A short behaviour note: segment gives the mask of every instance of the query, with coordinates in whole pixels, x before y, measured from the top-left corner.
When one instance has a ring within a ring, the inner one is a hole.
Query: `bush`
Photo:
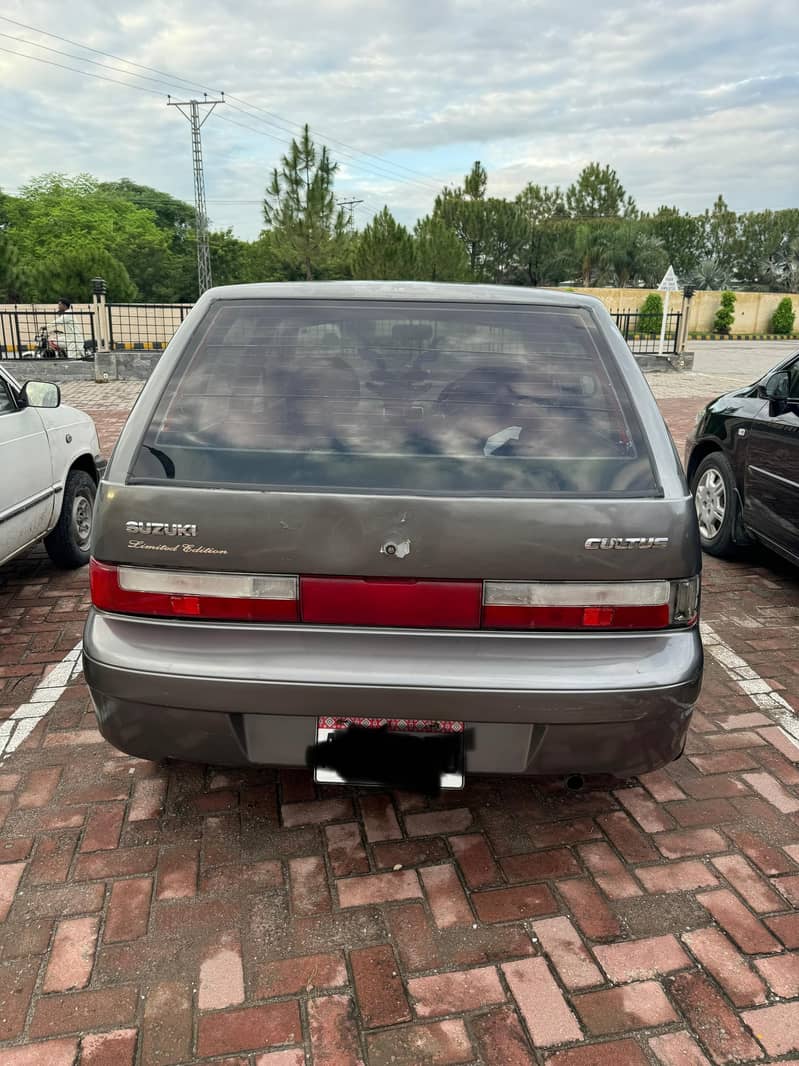
[[[638,326],[637,332],[649,336],[659,335],[661,327],[664,310],[662,297],[657,293],[649,293],[639,311]]]
[[[775,334],[781,334],[788,335],[793,332],[795,319],[795,313],[793,309],[792,301],[790,297],[785,297],[779,303],[772,318],[771,327],[771,332]]]
[[[715,317],[713,329],[715,333],[724,334],[729,334],[735,317],[735,313],[734,308],[736,300],[735,294],[730,291],[724,291],[721,295],[721,305]]]

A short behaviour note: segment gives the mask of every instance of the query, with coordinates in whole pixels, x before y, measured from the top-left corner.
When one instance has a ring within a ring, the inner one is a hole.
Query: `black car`
[[[757,540],[799,565],[799,355],[793,354],[755,384],[719,397],[699,413],[693,433],[686,443],[685,462],[688,480],[694,495],[703,549],[712,555],[727,556]]]

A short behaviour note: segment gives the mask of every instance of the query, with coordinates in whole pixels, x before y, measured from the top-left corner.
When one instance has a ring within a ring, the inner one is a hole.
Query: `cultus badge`
[[[606,537],[604,538],[590,538],[585,541],[585,548],[591,550],[618,550],[667,548],[669,541],[669,537]]]

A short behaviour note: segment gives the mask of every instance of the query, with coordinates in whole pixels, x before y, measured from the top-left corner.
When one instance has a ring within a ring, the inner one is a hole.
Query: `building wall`
[[[771,331],[771,319],[777,306],[786,293],[757,293],[736,291],[735,319],[731,329],[732,334],[767,333]],[[618,289],[608,288],[587,288],[570,290],[599,298],[610,311],[634,311],[640,308],[649,294],[655,290],[635,288]],[[689,332],[712,333],[714,319],[720,305],[721,292],[698,290],[692,298],[688,326]],[[669,311],[680,311],[682,304],[682,292],[671,294]],[[799,294],[790,294],[796,316],[795,331],[799,333]]]

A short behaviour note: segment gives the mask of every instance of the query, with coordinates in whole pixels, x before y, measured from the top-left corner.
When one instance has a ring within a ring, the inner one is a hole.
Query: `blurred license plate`
[[[440,789],[460,789],[464,787],[464,723],[457,721],[432,721],[428,720],[340,717],[320,717],[317,722],[316,739],[317,745],[325,744],[329,740],[340,740],[351,726],[387,735],[385,745],[392,763],[389,773],[397,775],[404,780],[386,779],[386,774],[375,773],[372,765],[359,766],[354,777],[352,771],[346,779],[335,769],[326,766],[314,765],[315,781],[322,783],[344,783],[364,785],[381,785],[393,787],[414,787],[415,772],[413,765],[403,765],[403,760],[409,756],[402,738],[415,738],[425,741],[440,738],[444,743],[434,744],[437,758],[439,748],[442,752],[442,764],[439,779]]]

